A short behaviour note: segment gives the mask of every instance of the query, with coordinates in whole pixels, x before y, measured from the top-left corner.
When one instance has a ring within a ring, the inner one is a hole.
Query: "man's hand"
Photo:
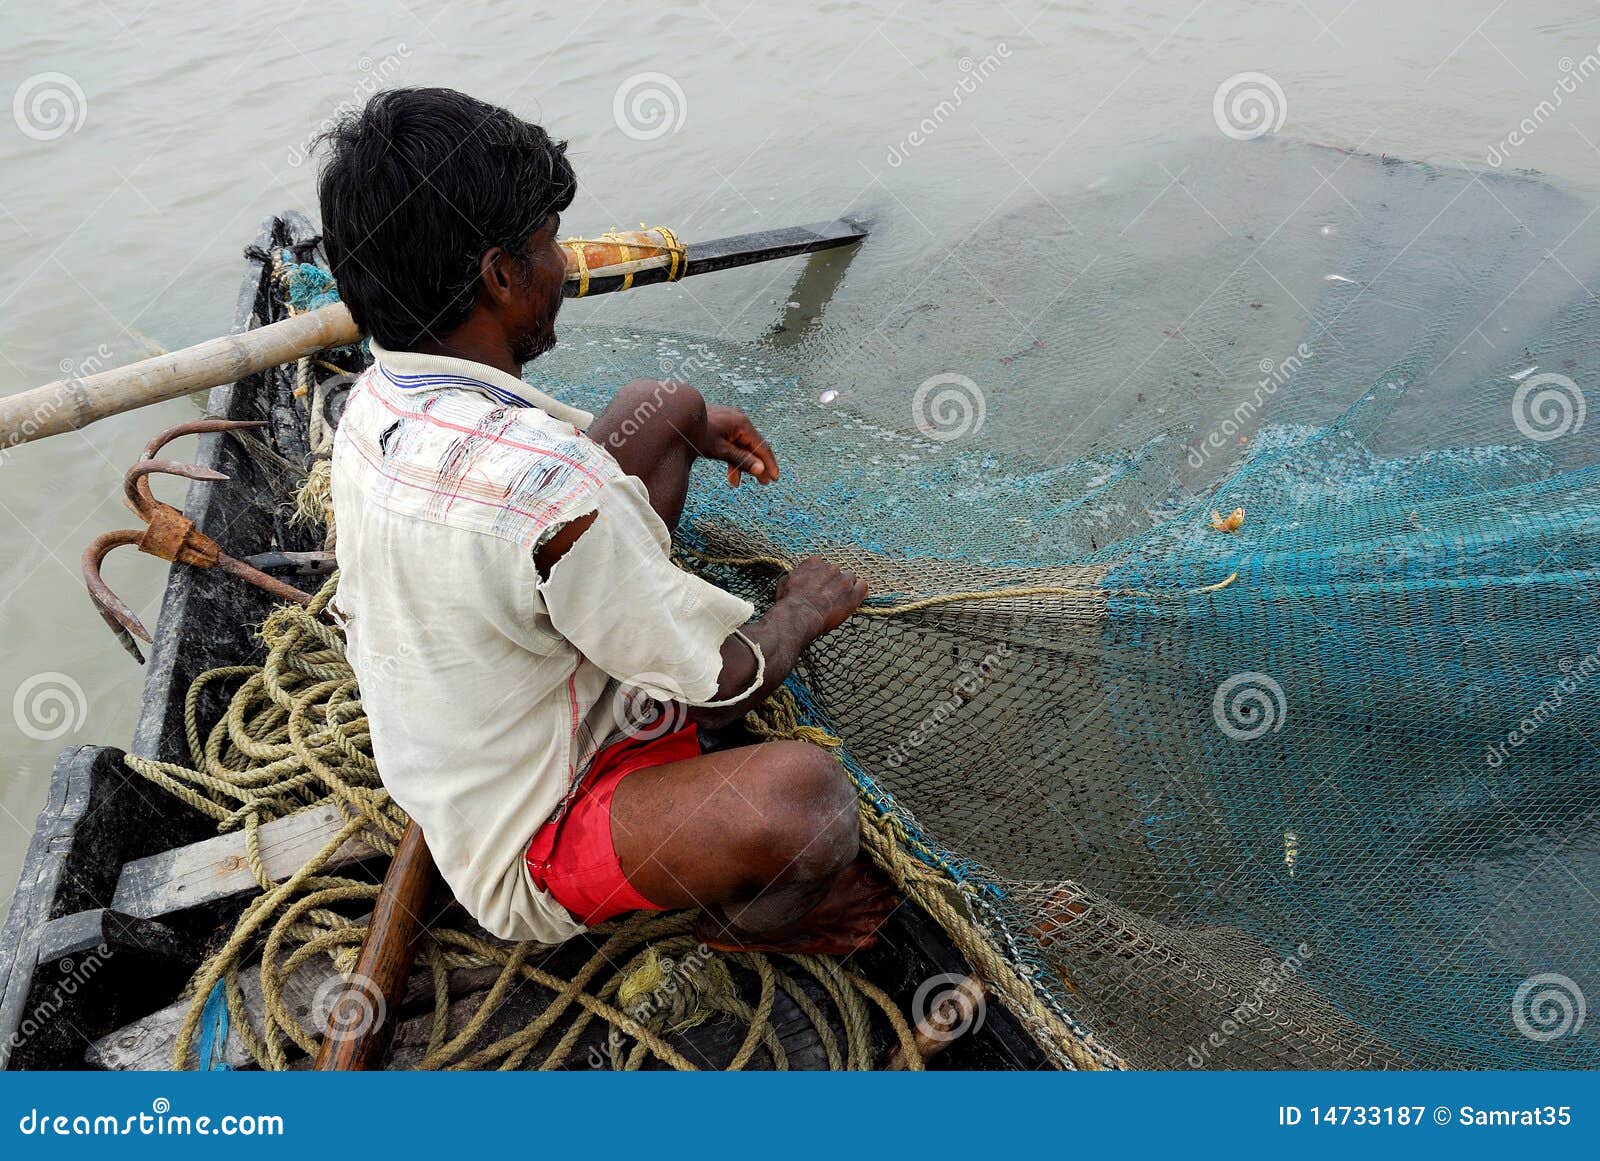
[[[839,627],[861,605],[867,594],[866,582],[815,555],[804,560],[780,580],[773,605],[761,619],[745,626],[744,634],[755,642],[765,660],[764,679],[758,687],[733,706],[691,709],[691,716],[699,723],[716,729],[725,726],[762,702],[790,674],[801,652],[813,641]],[[723,644],[723,664],[716,696],[718,701],[730,698],[749,687],[755,676],[755,656],[744,642],[732,636]]]
[[[808,607],[816,614],[817,627],[812,637],[819,637],[836,629],[860,607],[868,593],[867,584],[852,572],[843,570],[819,556],[811,556],[802,561],[779,581],[776,592],[777,602],[792,602]]]
[[[779,472],[775,456],[769,444],[745,414],[736,408],[708,405],[704,436],[694,449],[699,455],[727,463],[730,486],[739,486],[742,473],[749,473],[761,484],[769,484],[778,479]]]

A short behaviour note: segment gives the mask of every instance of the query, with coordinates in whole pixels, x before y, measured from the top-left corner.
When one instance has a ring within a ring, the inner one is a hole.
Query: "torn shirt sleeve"
[[[595,665],[620,682],[640,688],[657,700],[703,705],[714,701],[722,668],[722,644],[754,616],[753,605],[677,567],[670,559],[670,538],[665,525],[651,507],[643,483],[631,475],[610,482],[595,495],[594,520],[553,567],[539,589],[552,626]]]

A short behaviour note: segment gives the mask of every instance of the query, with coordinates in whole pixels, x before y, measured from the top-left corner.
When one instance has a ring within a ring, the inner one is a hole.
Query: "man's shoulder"
[[[467,391],[435,391],[414,399],[358,387],[341,421],[334,455],[336,500],[340,484],[392,512],[440,524],[482,532],[531,546],[547,529],[592,506],[594,495],[620,476],[620,468],[607,451],[571,425],[538,409],[504,405]]]

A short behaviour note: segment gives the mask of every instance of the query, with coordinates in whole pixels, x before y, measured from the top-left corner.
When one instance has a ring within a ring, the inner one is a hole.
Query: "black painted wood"
[[[860,242],[868,233],[864,224],[841,219],[801,226],[755,232],[687,245],[684,277],[817,252]],[[621,289],[625,276],[591,277],[585,298]],[[667,281],[668,272],[664,267],[634,273],[632,281],[634,287]],[[566,297],[578,297],[577,284],[570,281],[563,286]]]

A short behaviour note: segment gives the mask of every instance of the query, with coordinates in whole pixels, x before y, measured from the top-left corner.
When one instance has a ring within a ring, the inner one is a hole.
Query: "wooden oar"
[[[242,333],[223,337],[80,379],[68,378],[0,399],[0,452],[27,442],[81,428],[106,417],[231,382],[333,346],[353,343],[361,337],[346,307],[341,302]],[[814,252],[861,241],[867,231],[857,223],[839,220],[739,235],[686,246],[682,277]],[[672,272],[664,266],[619,275],[590,274],[584,294],[589,296],[668,280]],[[572,271],[565,290],[570,297],[578,293],[578,274]]]
[[[407,827],[383,881],[354,970],[329,1013],[323,1042],[314,1067],[319,1070],[364,1071],[378,1066],[398,1021],[398,1010],[405,993],[430,897],[439,877],[419,827],[412,821]]]

